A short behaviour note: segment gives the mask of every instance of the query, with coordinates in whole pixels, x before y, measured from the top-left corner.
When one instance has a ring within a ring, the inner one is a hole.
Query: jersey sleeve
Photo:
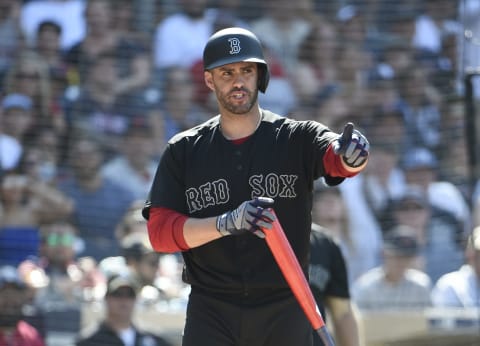
[[[305,152],[307,161],[313,163],[313,177],[315,180],[321,177],[323,177],[327,185],[332,186],[340,184],[349,175],[344,171],[342,169],[343,167],[341,163],[336,157],[331,149],[332,147],[332,143],[338,138],[338,134],[332,132],[329,128],[324,125],[314,121],[307,121],[305,127],[307,135],[307,143],[305,143],[307,147]]]
[[[155,175],[153,183],[142,212],[142,214],[148,221],[151,208],[161,207],[173,210],[182,214],[187,214],[185,202],[185,195],[184,170],[181,157],[182,152],[180,143],[176,146],[168,144],[162,156]]]
[[[188,217],[175,211],[164,208],[155,207],[150,210],[150,214],[147,226],[149,238],[154,250],[159,252],[172,253],[180,251],[185,251],[189,249],[189,247],[184,238],[183,229],[184,224]]]

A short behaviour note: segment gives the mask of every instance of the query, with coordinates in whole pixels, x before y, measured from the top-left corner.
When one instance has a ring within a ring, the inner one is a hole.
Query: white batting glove
[[[346,165],[352,168],[357,168],[363,165],[368,159],[370,144],[364,135],[359,131],[354,129],[354,125],[350,122],[346,124],[342,133],[339,137],[333,144],[333,149],[336,155],[342,155],[343,160]]]
[[[254,234],[261,238],[265,238],[265,234],[260,230],[263,228],[271,229],[273,223],[276,219],[273,213],[268,208],[273,207],[274,200],[266,197],[259,197],[252,200],[243,202],[238,208],[227,212],[217,217],[216,224],[216,228],[223,236],[244,234],[244,233],[249,232]]]

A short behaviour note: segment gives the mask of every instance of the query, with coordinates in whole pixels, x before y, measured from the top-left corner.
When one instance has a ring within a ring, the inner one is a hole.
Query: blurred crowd
[[[469,148],[465,139],[464,68],[480,66],[480,0],[297,0],[167,0],[0,0],[0,291],[10,282],[21,288],[26,321],[44,337],[51,328],[79,329],[76,319],[83,304],[104,301],[112,278],[126,273],[134,284],[137,303],[164,311],[183,310],[189,288],[181,282],[182,259],[179,254],[156,254],[149,244],[141,212],[162,150],[170,137],[215,115],[217,105],[203,82],[202,50],[209,36],[218,29],[235,25],[251,29],[263,42],[272,78],[266,93],[259,95],[261,107],[298,119],[316,119],[339,133],[345,121],[353,121],[369,139],[372,149],[367,171],[334,189],[316,186],[313,221],[332,231],[341,246],[346,261],[353,300],[362,309],[395,309],[434,306],[480,307],[480,230],[476,236],[473,231],[480,223],[480,186],[469,165]],[[3,331],[5,299],[0,299],[0,345]],[[476,82],[476,98],[480,100],[480,83]],[[57,318],[66,312],[70,318]],[[48,323],[53,317],[60,323]]]

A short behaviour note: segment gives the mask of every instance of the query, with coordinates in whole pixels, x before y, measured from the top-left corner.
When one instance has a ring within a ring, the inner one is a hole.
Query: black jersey
[[[312,121],[297,121],[262,110],[262,119],[256,131],[243,144],[236,144],[224,138],[219,127],[219,116],[174,137],[170,140],[161,159],[150,194],[151,206],[168,208],[192,217],[202,218],[215,216],[236,208],[243,202],[258,196],[272,197],[275,201],[274,208],[279,219],[304,271],[308,272],[309,246],[309,237],[311,226],[312,191],[314,180],[325,175],[323,157],[327,148],[338,136],[322,124]],[[185,261],[184,280],[194,287],[217,295],[226,294],[230,295],[239,294],[244,296],[250,293],[269,291],[276,288],[289,288],[286,283],[265,241],[251,234],[224,237],[182,253]],[[325,177],[330,185],[339,184],[344,178]]]
[[[320,225],[312,224],[310,257],[309,280],[312,292],[323,316],[325,316],[324,302],[326,297],[330,296],[349,299],[350,298],[348,278],[346,266],[344,258],[338,243],[332,237],[325,233],[325,231]]]

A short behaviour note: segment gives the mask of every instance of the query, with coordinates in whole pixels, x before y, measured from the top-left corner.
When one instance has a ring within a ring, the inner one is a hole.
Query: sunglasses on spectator
[[[131,289],[129,288],[127,289],[118,289],[114,291],[109,293],[108,296],[116,298],[127,298],[134,299],[136,296],[135,292]]]
[[[46,239],[46,242],[48,246],[53,246],[51,247],[60,246],[72,246],[74,242],[75,238],[72,234],[58,234],[52,233],[54,234],[49,234]]]

